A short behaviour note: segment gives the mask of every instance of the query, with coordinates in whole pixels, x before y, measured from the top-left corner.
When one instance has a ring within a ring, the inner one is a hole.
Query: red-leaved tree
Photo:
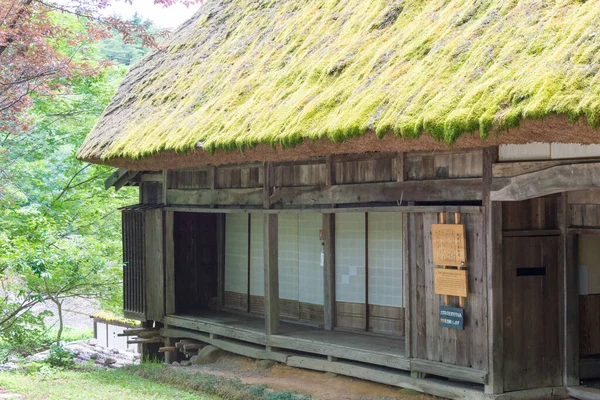
[[[110,6],[112,0],[0,0],[0,145],[3,137],[27,131],[30,123],[27,112],[34,96],[51,96],[64,88],[71,77],[96,74],[103,65],[94,65],[86,58],[85,51],[89,44],[111,35],[111,31],[122,35],[126,43],[140,38],[146,47],[157,47],[156,37],[146,32],[144,27],[113,17],[106,17],[103,12]],[[77,16],[81,25],[75,29],[63,23],[57,16],[61,13],[68,13]],[[154,4],[169,6],[175,3],[192,4],[202,0],[154,0]],[[63,53],[65,46],[72,50],[70,54]]]

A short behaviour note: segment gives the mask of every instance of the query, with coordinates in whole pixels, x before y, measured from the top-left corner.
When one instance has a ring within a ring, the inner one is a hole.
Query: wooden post
[[[167,197],[169,182],[169,171],[167,170],[163,170],[162,189],[162,196],[161,194],[162,199],[161,203],[165,205],[167,205],[168,201]]]
[[[323,244],[323,263],[324,285],[324,328],[332,331],[335,324],[335,214],[331,213],[329,214],[322,214]]]
[[[274,176],[274,168],[272,163],[268,162],[264,162],[263,165],[263,208],[267,209],[271,208],[271,204],[270,197],[273,184]]]
[[[440,212],[439,215],[440,224],[445,224],[446,222],[446,213],[444,212]],[[448,295],[444,295],[443,299],[443,304],[446,306],[450,304],[450,296]],[[447,267],[443,265],[441,268],[446,269]]]
[[[408,213],[404,212],[402,215],[402,225],[403,235],[402,233],[403,257],[402,261],[403,269],[403,303],[405,311],[405,325],[404,329],[405,345],[405,354],[408,359],[412,357],[411,345],[412,337],[411,332],[412,328],[411,317],[412,298],[410,290],[412,286],[411,283],[411,278],[409,258],[410,234],[408,227]]]
[[[163,351],[164,355],[164,360],[166,364],[172,364],[173,362],[177,361],[178,356],[178,352],[174,351]],[[164,346],[162,347],[170,347],[175,345],[175,340],[169,337],[166,337],[164,342]],[[168,325],[165,325],[165,331],[168,331]],[[160,353],[160,349],[159,347],[159,351]]]
[[[264,288],[265,325],[266,335],[272,335],[277,334],[279,330],[279,319],[280,315],[279,304],[278,263],[278,214],[264,214],[264,280],[265,290]]]
[[[403,182],[406,180],[405,159],[405,153],[399,152],[398,154],[397,152],[396,163],[396,181],[399,182]]]
[[[225,222],[226,214],[219,214],[217,218],[217,286],[218,307],[220,311],[224,306],[224,289],[225,267]]]
[[[561,210],[559,223],[561,228],[562,250],[563,259],[561,265],[561,283],[560,287],[561,291],[561,340],[563,344],[561,354],[563,361],[563,380],[565,386],[578,386],[580,381],[579,361],[580,357],[579,350],[579,278],[577,264],[577,236],[568,232],[571,222],[570,208],[568,202],[568,193],[563,193],[561,199]]]
[[[175,264],[174,251],[174,239],[173,235],[174,225],[174,211],[164,211],[164,247],[165,283],[165,314],[171,314],[176,312],[175,307],[175,270],[174,262]]]
[[[502,394],[504,390],[503,376],[504,372],[503,359],[503,295],[502,228],[502,202],[492,202],[490,195],[492,179],[492,164],[498,160],[498,147],[484,148],[483,161],[483,191],[484,223],[487,273],[488,335],[488,382],[485,386],[485,392],[489,394]]]
[[[454,213],[455,219],[455,224],[461,224],[461,215],[459,212],[455,212],[457,213]],[[459,306],[460,308],[464,308],[465,306],[465,302],[466,298],[464,297],[459,297]],[[466,269],[466,264],[462,264],[464,265],[458,267],[459,270]]]

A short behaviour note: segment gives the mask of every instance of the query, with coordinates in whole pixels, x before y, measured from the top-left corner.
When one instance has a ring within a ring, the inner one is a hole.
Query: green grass
[[[44,364],[32,363],[27,365],[25,371],[17,372],[0,372],[0,388],[23,395],[28,399],[125,399],[205,399],[260,400],[298,400],[307,398],[292,392],[274,392],[263,386],[255,386],[247,385],[238,380],[212,376],[190,369],[165,367],[161,364],[146,364],[110,370],[90,367],[71,370],[64,370],[51,368]]]
[[[147,399],[180,399],[184,400],[209,399],[217,399],[217,397],[182,390],[163,383],[153,382],[124,370],[112,370],[98,369],[85,371],[69,370],[55,370],[43,366],[39,372],[22,373],[6,372],[0,373],[0,386],[11,392],[20,394],[32,399],[113,399],[130,400]]]

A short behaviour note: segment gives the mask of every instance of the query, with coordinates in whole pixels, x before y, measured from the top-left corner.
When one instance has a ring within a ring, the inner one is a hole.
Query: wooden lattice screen
[[[144,278],[145,258],[144,212],[140,210],[122,210],[123,262],[124,311],[125,317],[141,320],[145,320],[145,282]]]

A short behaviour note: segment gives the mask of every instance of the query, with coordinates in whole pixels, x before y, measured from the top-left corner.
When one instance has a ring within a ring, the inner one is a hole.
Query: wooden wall
[[[440,327],[438,312],[443,300],[441,296],[434,293],[433,275],[435,266],[432,259],[431,225],[438,223],[438,213],[411,213],[408,217],[408,228],[409,236],[405,242],[408,247],[408,260],[410,271],[411,293],[410,314],[412,331],[411,336],[411,352],[413,357],[469,367],[480,370],[486,371],[488,367],[487,335],[486,269],[484,256],[485,252],[485,240],[483,232],[483,215],[479,213],[471,214],[462,214],[462,221],[466,229],[467,266],[469,273],[469,291],[465,306],[465,329],[461,331]],[[452,214],[449,214],[448,223],[453,223]]]
[[[406,166],[406,172],[408,180],[421,180],[444,179],[482,177],[483,153],[481,150],[470,150],[461,152],[451,153],[407,154],[405,162]]]
[[[600,294],[589,295],[579,296],[579,321],[580,337],[579,344],[580,356],[584,358],[592,356],[600,357]]]

